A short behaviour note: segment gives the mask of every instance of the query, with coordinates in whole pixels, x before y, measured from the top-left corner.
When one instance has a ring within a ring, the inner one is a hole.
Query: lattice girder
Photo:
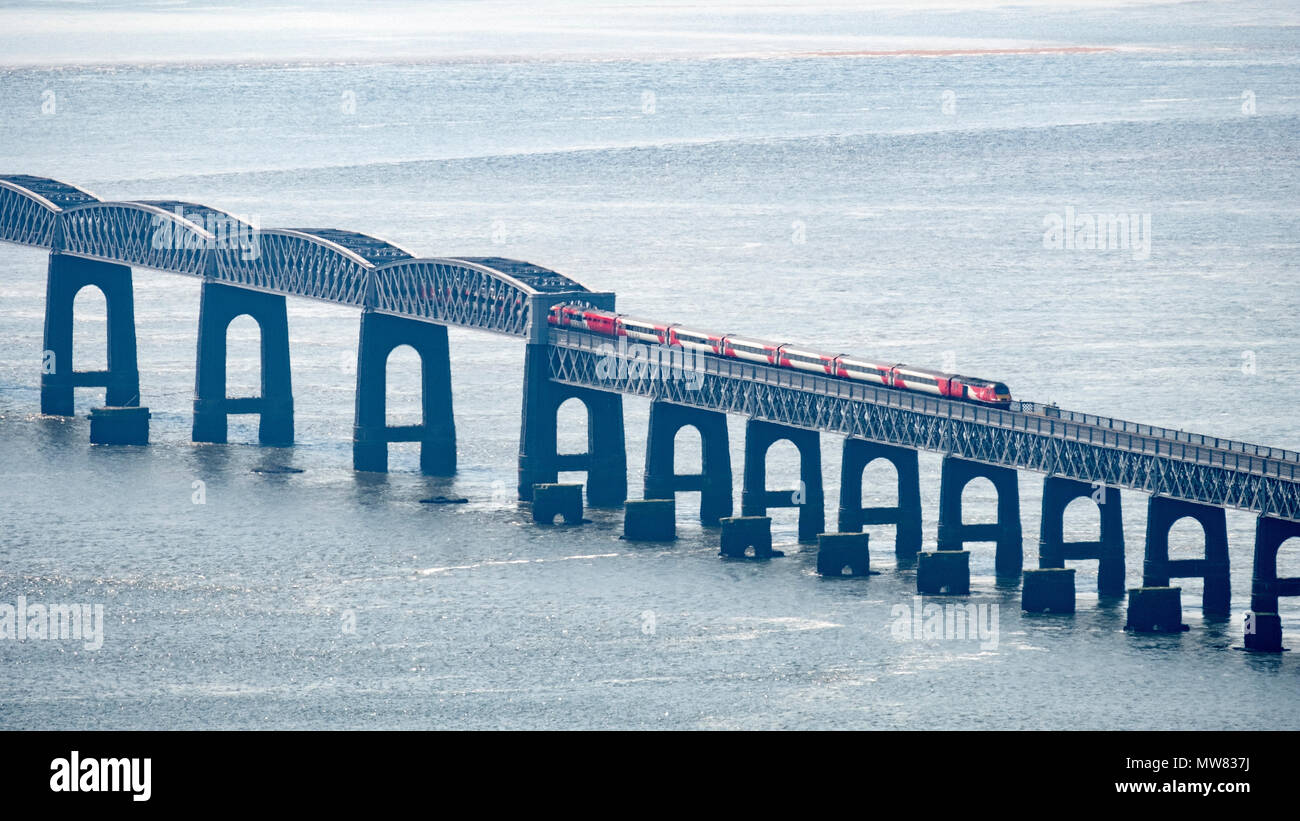
[[[1051,420],[1025,419],[1023,415],[944,400],[912,397],[896,391],[713,358],[703,358],[703,372],[668,376],[609,365],[617,350],[587,335],[558,331],[552,333],[551,378],[562,383],[641,396],[701,408],[745,415],[766,421],[957,456],[965,459],[1174,497],[1203,504],[1242,509],[1300,522],[1300,479],[1287,467],[1245,456],[1250,470],[1232,462],[1237,456],[1125,433],[1115,437],[1099,437],[1085,426]],[[1215,457],[1224,464],[1208,464]]]

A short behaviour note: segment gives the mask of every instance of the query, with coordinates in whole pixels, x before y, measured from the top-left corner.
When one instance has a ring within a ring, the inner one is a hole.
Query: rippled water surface
[[[423,255],[492,255],[527,259],[618,295],[621,311],[1003,379],[1018,398],[1300,450],[1297,208],[1300,204],[1300,48],[1285,3],[1103,6],[1075,13],[980,9],[862,16],[834,8],[781,20],[748,9],[726,24],[686,15],[676,22],[708,39],[689,53],[651,55],[675,34],[630,34],[624,60],[592,37],[552,35],[534,59],[517,59],[526,36],[450,56],[403,42],[401,60],[262,59],[225,63],[46,62],[17,43],[0,78],[2,170],[63,178],[108,199],[176,198],[202,202],[276,226],[330,226],[376,233]],[[694,494],[679,497],[680,541],[668,546],[621,541],[621,510],[592,510],[584,527],[537,529],[514,499],[523,349],[514,339],[450,331],[460,471],[454,479],[422,478],[412,446],[394,446],[388,476],[350,470],[357,313],[301,300],[288,305],[298,441],[292,448],[259,448],[251,416],[231,421],[231,446],[189,443],[199,283],[142,269],[134,275],[142,398],[153,414],[149,448],[90,448],[86,414],[103,392],[81,389],[71,421],[38,416],[46,255],[10,245],[0,249],[0,600],[103,604],[104,646],[89,651],[76,642],[0,641],[0,727],[939,728],[1297,728],[1297,659],[1237,653],[1249,600],[1253,516],[1229,511],[1234,617],[1201,619],[1199,583],[1184,583],[1186,634],[1145,636],[1124,633],[1124,602],[1097,599],[1095,565],[1078,564],[1079,610],[1075,617],[1021,615],[1018,585],[994,580],[992,545],[973,546],[971,602],[996,611],[994,639],[900,636],[899,617],[916,607],[914,570],[894,566],[891,527],[871,528],[875,577],[822,580],[788,510],[774,512],[774,536],[788,557],[759,565],[719,560],[716,533],[693,522]],[[1044,221],[1066,212],[1150,215],[1150,251],[1046,249]],[[911,48],[1051,44],[1043,54],[809,56],[856,48],[881,33]],[[88,291],[78,300],[77,367],[104,366],[103,298]],[[257,389],[257,327],[245,319],[231,326],[231,395]],[[413,352],[390,359],[390,421],[415,422],[419,381]],[[648,404],[625,399],[630,494],[640,497]],[[1145,496],[1123,493],[1128,585],[1140,585]],[[1026,566],[1036,561],[1041,475],[1020,475]],[[936,534],[939,455],[921,455],[926,546]],[[822,436],[828,523],[834,523],[840,438]],[[791,486],[798,474],[792,446],[772,450],[769,487]],[[865,481],[868,504],[891,503],[893,474],[875,465]],[[1067,539],[1096,538],[1096,514],[1080,505],[1066,517]],[[560,444],[572,452],[586,443],[578,410],[565,406]],[[992,486],[972,485],[968,516],[992,516]],[[1300,607],[1282,603],[1286,645],[1300,647]],[[1176,556],[1196,556],[1198,531],[1179,526]],[[698,464],[698,439],[679,438],[679,470]],[[739,481],[743,419],[731,419],[733,465]],[[1283,549],[1283,574],[1300,577],[1300,547]],[[798,33],[769,54],[760,32]],[[466,496],[465,505],[420,504],[433,495]]]

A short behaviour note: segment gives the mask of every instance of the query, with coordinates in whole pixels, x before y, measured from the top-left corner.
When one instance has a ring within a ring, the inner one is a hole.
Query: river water
[[[933,12],[735,5],[729,13],[566,4],[488,12],[380,6],[408,23],[396,34],[375,19],[239,3],[219,17],[182,4],[20,5],[1,11],[0,126],[6,172],[46,175],[86,187],[104,199],[173,198],[202,202],[272,226],[342,227],[379,235],[424,256],[510,256],[557,269],[597,290],[616,290],[623,312],[1002,379],[1020,399],[1300,450],[1297,207],[1300,203],[1300,41],[1287,3],[1097,4],[1072,10],[935,3]],[[679,541],[665,547],[621,541],[621,510],[592,510],[584,527],[537,529],[514,499],[523,349],[519,341],[456,329],[450,332],[460,471],[453,480],[419,476],[414,446],[394,445],[387,476],[350,470],[357,313],[301,300],[288,304],[298,440],[292,448],[259,448],[253,417],[232,418],[230,446],[189,442],[199,283],[145,269],[134,272],[142,399],[153,414],[149,448],[90,448],[86,415],[103,391],[78,390],[76,419],[39,417],[45,253],[0,247],[0,601],[102,604],[103,647],[72,641],[0,641],[0,728],[1299,728],[1297,660],[1238,652],[1249,598],[1253,516],[1229,510],[1233,618],[1202,619],[1196,580],[1183,583],[1186,634],[1147,636],[1124,633],[1124,603],[1097,599],[1095,563],[1078,563],[1079,612],[1074,617],[1021,615],[1018,586],[994,579],[992,545],[972,546],[972,591],[986,634],[929,637],[916,629],[915,571],[894,566],[891,527],[872,528],[874,577],[849,581],[818,578],[813,550],[798,548],[793,510],[774,511],[774,538],[789,556],[760,565],[719,560],[716,533],[693,522],[696,495],[679,496]],[[1044,227],[1066,214],[1122,214],[1147,228],[1126,247],[1053,247]],[[104,366],[104,300],[89,290],[77,301],[77,368]],[[390,359],[390,421],[417,421],[418,359],[407,349]],[[244,318],[231,326],[230,394],[256,391],[257,326]],[[630,496],[640,498],[648,404],[625,399]],[[1145,496],[1123,493],[1128,585],[1140,585]],[[1041,476],[1020,475],[1026,566],[1035,567]],[[921,454],[925,546],[936,533],[939,456]],[[822,438],[828,524],[834,522],[840,438]],[[875,465],[864,480],[868,505],[893,501],[892,472]],[[1097,513],[1081,503],[1067,514],[1066,538],[1096,538]],[[794,484],[795,451],[772,449],[769,487]],[[571,452],[586,443],[581,414],[565,406],[560,443]],[[991,485],[967,490],[968,517],[993,516]],[[1184,522],[1175,531],[1175,556],[1198,556],[1200,531]],[[1300,607],[1283,600],[1285,644],[1299,646]],[[731,419],[733,466],[739,482],[743,419]],[[698,441],[682,435],[678,466],[698,465]],[[1300,577],[1300,548],[1286,546],[1282,573]],[[442,494],[470,499],[460,506],[419,503]]]

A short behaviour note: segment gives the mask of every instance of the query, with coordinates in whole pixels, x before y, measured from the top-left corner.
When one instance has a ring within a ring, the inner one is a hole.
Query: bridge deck
[[[1300,453],[1023,402],[999,409],[711,356],[702,357],[703,385],[688,391],[686,380],[601,376],[596,368],[610,346],[610,339],[569,330],[550,329],[552,377],[559,381],[751,416],[791,425],[958,455],[970,459],[1173,496],[1195,502],[1241,508],[1300,522]],[[332,229],[258,229],[208,206],[164,200],[113,203],[58,180],[21,175],[0,175],[0,241],[38,247],[91,259],[182,274],[256,290],[329,301],[411,319],[526,337],[549,303],[599,298],[574,280],[526,262],[493,258],[413,259],[406,250],[367,235]]]
[[[1200,503],[1243,509],[1300,522],[1300,466],[1292,461],[1258,456],[1232,448],[1216,448],[1113,428],[1106,424],[1091,424],[1012,408],[1001,409],[708,355],[698,357],[700,375],[638,373],[610,365],[621,356],[608,337],[573,330],[551,329],[551,377],[560,382],[748,416],[778,423],[943,453],[971,460],[1149,492]]]

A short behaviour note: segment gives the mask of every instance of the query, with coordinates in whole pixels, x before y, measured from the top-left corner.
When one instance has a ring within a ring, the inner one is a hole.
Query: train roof
[[[864,358],[851,355],[841,355],[841,362],[856,365],[865,366],[876,369],[888,369],[893,366],[885,362],[872,361]]]
[[[927,368],[912,366],[902,363],[898,363],[895,367],[902,373],[910,373],[937,378],[948,378],[954,375],[945,372]]]
[[[668,323],[590,307],[575,303],[564,303],[565,307],[572,306],[598,313],[616,317],[625,322],[629,321],[655,328],[673,328],[690,333],[712,338],[723,338],[733,345],[737,343],[766,348],[783,349],[787,352],[816,357],[838,358],[846,364],[879,369],[898,368],[901,373],[921,375],[933,378],[956,378],[965,383],[992,386],[997,385],[1009,390],[1003,381],[948,373],[943,371],[900,363],[891,364],[883,361],[877,361],[850,354],[831,354],[799,346],[794,343],[776,341],[732,333],[717,334],[682,325],[681,323]]]

